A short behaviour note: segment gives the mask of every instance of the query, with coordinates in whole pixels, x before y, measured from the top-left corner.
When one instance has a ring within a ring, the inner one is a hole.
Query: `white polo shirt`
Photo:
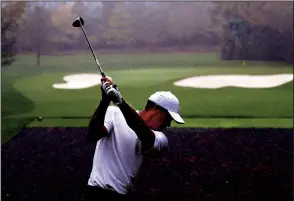
[[[96,149],[94,155],[92,170],[88,181],[88,185],[101,187],[105,189],[114,190],[119,193],[124,194],[133,190],[133,180],[137,175],[143,163],[143,155],[140,150],[140,141],[134,131],[128,126],[122,113],[118,107],[114,106],[109,106],[106,112],[104,124],[110,134],[97,142]],[[168,146],[168,140],[164,133],[156,131],[154,131],[155,135],[154,147],[150,151],[164,151]]]

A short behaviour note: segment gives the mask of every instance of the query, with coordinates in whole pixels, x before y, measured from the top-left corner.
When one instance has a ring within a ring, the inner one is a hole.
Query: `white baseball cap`
[[[151,101],[158,105],[167,110],[175,122],[179,124],[183,124],[185,123],[181,116],[179,114],[179,109],[180,109],[179,105],[179,101],[175,95],[174,95],[169,91],[158,91],[150,96],[149,99]]]

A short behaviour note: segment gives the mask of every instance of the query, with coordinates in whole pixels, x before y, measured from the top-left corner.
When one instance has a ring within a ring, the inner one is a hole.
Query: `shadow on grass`
[[[12,115],[16,115],[25,113],[33,111],[35,107],[34,102],[26,97],[13,87],[13,80],[15,79],[7,80],[9,78],[4,78],[4,81],[2,81],[2,89],[1,93],[2,97],[1,116],[2,116],[1,129],[1,144],[2,144],[11,138],[11,136],[15,135],[18,131],[29,123],[34,119],[31,118],[10,118],[7,116]]]
[[[23,128],[34,120],[34,118],[2,118],[1,127],[1,144],[2,144],[6,142],[14,136]]]
[[[165,200],[176,201],[185,200],[189,201],[202,200],[270,200],[275,196],[282,200],[292,200],[293,174],[293,129],[190,129],[174,128],[169,130],[167,134],[170,147],[169,151],[161,160],[155,159],[144,169],[137,187],[137,200]],[[7,201],[14,200],[55,201],[60,200],[64,201],[82,200],[84,196],[83,191],[90,174],[95,147],[95,143],[90,143],[85,140],[86,128],[26,128],[11,140],[2,145],[2,156],[1,160],[2,168],[2,200]]]

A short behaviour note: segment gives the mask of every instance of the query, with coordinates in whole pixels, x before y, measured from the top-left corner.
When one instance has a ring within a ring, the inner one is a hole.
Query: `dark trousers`
[[[87,185],[85,194],[84,201],[102,201],[106,199],[110,201],[110,200],[119,201],[129,201],[131,200],[130,195],[126,195],[118,193],[114,191],[108,190],[95,186],[89,186]]]

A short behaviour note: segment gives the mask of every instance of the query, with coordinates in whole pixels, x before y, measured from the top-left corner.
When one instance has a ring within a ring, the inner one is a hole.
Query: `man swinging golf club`
[[[129,200],[130,196],[135,190],[134,184],[140,170],[147,156],[155,156],[166,150],[168,145],[168,140],[164,133],[165,129],[170,126],[172,120],[178,123],[185,123],[179,114],[179,101],[171,92],[167,91],[157,92],[150,96],[143,111],[136,111],[126,103],[117,87],[106,77],[101,79],[102,83],[101,88],[102,94],[102,98],[90,121],[87,133],[88,139],[93,140],[97,142],[93,160],[92,170],[88,181],[87,190],[86,201],[103,199],[102,197],[111,200]],[[117,106],[108,106],[112,102]]]

